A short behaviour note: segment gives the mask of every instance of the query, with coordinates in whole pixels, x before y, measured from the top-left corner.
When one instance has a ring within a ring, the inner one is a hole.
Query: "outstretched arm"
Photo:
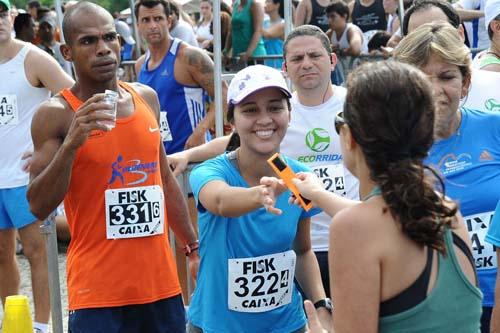
[[[214,214],[227,217],[238,217],[255,210],[261,207],[265,207],[268,212],[279,215],[282,211],[274,207],[277,195],[279,195],[272,186],[260,185],[248,188],[242,187],[233,187],[221,180],[213,180],[204,185],[201,189],[199,195],[199,201],[206,209]]]
[[[359,203],[359,201],[348,199],[329,191],[325,190],[322,183],[316,175],[312,173],[298,173],[296,178],[292,180],[297,187],[301,195],[312,201],[314,205],[322,209],[326,213],[331,216],[333,216],[341,210],[347,207],[355,205]]]

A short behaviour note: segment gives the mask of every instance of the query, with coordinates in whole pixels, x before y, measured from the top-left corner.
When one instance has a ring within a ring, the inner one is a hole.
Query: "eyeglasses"
[[[347,124],[343,116],[343,111],[336,115],[334,123],[335,129],[338,135],[339,133],[340,135],[340,130],[343,125]]]

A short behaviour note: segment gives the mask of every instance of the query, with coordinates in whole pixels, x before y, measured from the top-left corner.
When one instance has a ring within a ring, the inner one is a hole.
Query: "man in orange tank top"
[[[49,101],[41,105],[32,122],[34,149],[28,197],[32,211],[38,218],[44,218],[64,199],[71,236],[67,262],[70,332],[185,332],[185,322],[181,291],[173,258],[168,241],[169,225],[185,247],[185,252],[189,259],[192,276],[196,276],[198,266],[197,240],[189,219],[185,202],[178,185],[170,171],[159,131],[159,104],[155,91],[141,84],[127,84],[117,81],[116,72],[119,61],[120,47],[112,16],[100,6],[84,1],[70,8],[64,17],[63,30],[67,44],[62,46],[62,52],[66,60],[73,61],[78,80],[73,87],[62,91]],[[104,99],[104,90],[112,90],[118,93],[116,117],[108,113],[113,108]]]

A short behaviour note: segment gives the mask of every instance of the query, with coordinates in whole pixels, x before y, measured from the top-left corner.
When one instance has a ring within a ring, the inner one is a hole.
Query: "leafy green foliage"
[[[113,13],[116,11],[120,11],[129,7],[129,0],[92,0],[90,1],[96,3],[105,8],[111,13]],[[11,0],[12,4],[19,8],[25,9],[27,4],[30,0]],[[39,0],[42,5],[50,8],[55,5],[55,1],[51,0]],[[63,4],[66,1],[62,0]]]

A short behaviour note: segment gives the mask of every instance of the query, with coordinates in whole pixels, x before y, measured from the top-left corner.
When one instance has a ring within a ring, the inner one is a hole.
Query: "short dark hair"
[[[448,19],[448,21],[453,27],[457,28],[460,26],[461,22],[460,18],[457,12],[451,4],[445,1],[439,0],[416,0],[410,8],[406,12],[403,19],[402,29],[403,35],[408,35],[408,30],[409,20],[412,14],[424,10],[434,7],[441,9]]]
[[[27,13],[21,13],[17,15],[14,21],[14,28],[16,35],[16,36],[20,36],[23,28],[29,25],[29,24],[32,19],[31,15]]]
[[[74,30],[73,26],[75,17],[78,17],[77,12],[81,10],[90,10],[90,9],[103,11],[108,14],[112,18],[111,14],[107,10],[100,6],[94,3],[87,1],[80,1],[69,8],[65,13],[63,17],[62,26],[63,34],[65,41],[66,45],[71,45],[73,41],[73,30]]]
[[[332,53],[332,50],[329,38],[319,27],[311,25],[301,25],[301,26],[294,28],[287,37],[283,45],[283,57],[286,58],[287,46],[292,39],[303,36],[310,36],[318,38],[329,55]]]
[[[37,8],[37,9],[41,7],[41,5],[39,1],[35,0],[32,0],[27,3],[28,8]]]
[[[35,19],[39,20],[44,16],[50,13],[50,8],[46,7],[47,6],[42,6],[37,9],[37,18]]]
[[[387,46],[387,42],[390,40],[391,36],[390,32],[380,30],[375,33],[370,39],[367,45],[369,53],[370,52],[374,50],[380,50],[381,47],[383,47]]]
[[[273,4],[279,4],[279,7],[278,12],[281,18],[284,18],[284,0],[272,0]]]
[[[164,0],[140,0],[136,2],[134,9],[134,12],[137,19],[138,17],[140,5],[150,9],[159,5],[163,6],[166,17],[170,16],[171,12],[171,8],[170,3]]]
[[[341,0],[340,0],[332,2],[330,5],[327,6],[325,10],[327,14],[334,12],[343,17],[345,16],[347,21],[349,18],[349,8],[347,4],[343,1]]]

